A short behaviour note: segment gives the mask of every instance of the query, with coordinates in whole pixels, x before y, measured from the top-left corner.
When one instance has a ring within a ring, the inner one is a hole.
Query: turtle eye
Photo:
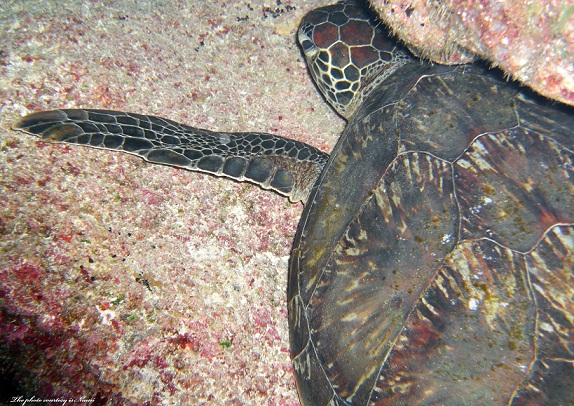
[[[317,52],[317,47],[313,41],[308,35],[309,27],[301,27],[298,32],[298,41],[302,49],[306,56],[312,56]]]

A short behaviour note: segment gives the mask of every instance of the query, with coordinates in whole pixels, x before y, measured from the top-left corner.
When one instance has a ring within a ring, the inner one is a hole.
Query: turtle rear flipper
[[[327,154],[307,144],[269,134],[251,132],[239,133],[216,132],[191,127],[158,117],[107,110],[75,109],[64,109],[33,113],[24,117],[14,124],[13,129],[39,136],[44,141],[84,145],[102,149],[122,151],[139,156],[150,162],[168,165],[254,183],[265,189],[270,189],[288,197],[292,201],[305,201],[310,190],[328,158]]]

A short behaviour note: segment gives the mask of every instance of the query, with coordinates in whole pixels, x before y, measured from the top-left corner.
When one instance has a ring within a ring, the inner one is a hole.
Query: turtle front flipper
[[[83,109],[64,109],[31,113],[14,124],[13,129],[39,136],[44,141],[84,145],[96,148],[121,151],[140,156],[149,162],[168,165],[254,183],[265,189],[270,189],[288,197],[292,201],[305,201],[310,190],[328,158],[327,154],[309,145],[274,135],[262,133],[232,133],[216,132],[191,127],[158,117],[116,111]]]

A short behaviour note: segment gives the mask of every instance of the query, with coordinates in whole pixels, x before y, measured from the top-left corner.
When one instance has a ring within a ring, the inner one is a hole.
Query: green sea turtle
[[[411,57],[357,6],[344,2],[310,12],[299,27],[298,37],[313,77],[324,96],[349,123],[330,157],[311,146],[269,134],[209,132],[156,117],[107,110],[58,110],[29,114],[13,126],[48,141],[64,142],[132,153],[150,161],[253,182],[305,203],[290,260],[288,295],[291,352],[301,404],[310,405],[429,404],[574,404],[574,113],[571,108],[550,103],[479,65],[448,67],[428,64]]]

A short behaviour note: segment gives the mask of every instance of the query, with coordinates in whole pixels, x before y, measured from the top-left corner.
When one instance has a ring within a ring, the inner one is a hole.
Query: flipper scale
[[[159,117],[108,110],[76,109],[63,109],[33,113],[24,117],[14,124],[13,129],[39,136],[42,141],[84,145],[101,149],[121,151],[136,155],[150,162],[188,169],[255,183],[265,189],[270,189],[288,197],[292,201],[304,201],[328,158],[327,154],[309,145],[270,134],[250,132],[238,133],[216,132],[192,127]]]

